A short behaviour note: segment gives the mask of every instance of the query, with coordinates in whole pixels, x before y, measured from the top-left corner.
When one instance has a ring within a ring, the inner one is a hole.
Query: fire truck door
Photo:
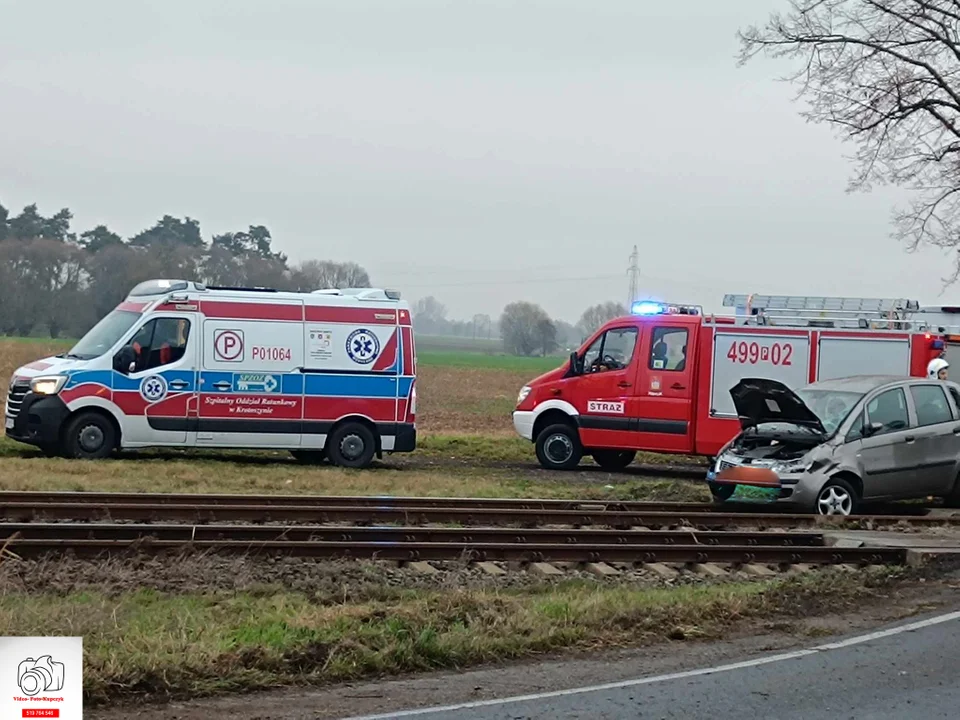
[[[575,386],[576,405],[580,414],[579,420],[581,441],[585,448],[616,448],[637,449],[637,438],[631,427],[635,416],[634,399],[634,384],[638,359],[638,340],[639,330],[635,325],[610,329],[595,339],[588,348],[582,358],[583,375],[576,378]]]
[[[680,452],[690,451],[692,447],[691,426],[693,390],[693,356],[694,340],[687,325],[672,325],[667,320],[646,327],[641,347],[642,353],[638,366],[635,410],[642,447]]]

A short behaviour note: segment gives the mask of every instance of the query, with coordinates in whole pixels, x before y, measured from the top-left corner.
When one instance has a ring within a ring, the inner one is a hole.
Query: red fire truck
[[[946,354],[946,346],[953,338],[938,327],[932,333],[916,314],[917,304],[863,299],[852,309],[849,298],[780,298],[754,298],[734,317],[704,316],[701,307],[635,302],[630,315],[606,322],[564,365],[533,380],[521,389],[513,416],[516,432],[535,443],[537,458],[546,469],[572,469],[588,454],[603,468],[613,470],[626,468],[639,450],[713,457],[741,428],[729,392],[743,377],[771,378],[795,388],[815,381],[854,375],[925,375],[929,360]],[[776,299],[785,307],[776,313]]]

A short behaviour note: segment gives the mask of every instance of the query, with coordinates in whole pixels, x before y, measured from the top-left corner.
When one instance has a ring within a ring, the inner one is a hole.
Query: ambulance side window
[[[681,371],[685,370],[687,348],[688,330],[683,328],[669,327],[656,327],[653,332],[651,343],[651,352],[649,360],[649,370]]]
[[[131,341],[136,357],[136,366],[134,373],[161,367],[178,361],[184,356],[190,331],[190,320],[178,318],[159,318],[149,321],[137,331]]]

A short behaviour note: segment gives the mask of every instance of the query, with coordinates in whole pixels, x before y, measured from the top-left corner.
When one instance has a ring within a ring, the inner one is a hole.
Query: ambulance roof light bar
[[[646,300],[641,300],[633,303],[631,307],[631,314],[638,315],[674,315],[678,314],[683,315],[702,315],[702,309],[698,306],[669,304]]]

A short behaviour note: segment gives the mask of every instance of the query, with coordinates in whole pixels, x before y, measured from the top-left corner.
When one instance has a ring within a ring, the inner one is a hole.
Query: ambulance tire
[[[351,468],[364,468],[370,465],[376,452],[376,440],[373,433],[366,425],[355,422],[349,422],[337,428],[328,438],[326,452],[332,464],[342,467]]]
[[[636,451],[604,450],[597,450],[592,453],[594,461],[604,470],[611,472],[623,470],[632,463],[636,456]]]
[[[65,428],[62,443],[63,453],[66,457],[76,459],[104,459],[111,455],[116,446],[116,431],[112,422],[103,414],[96,412],[82,412],[72,419]]]
[[[577,468],[583,455],[583,450],[576,427],[562,423],[549,426],[538,435],[535,445],[537,458],[543,468],[555,470],[571,470]]]

